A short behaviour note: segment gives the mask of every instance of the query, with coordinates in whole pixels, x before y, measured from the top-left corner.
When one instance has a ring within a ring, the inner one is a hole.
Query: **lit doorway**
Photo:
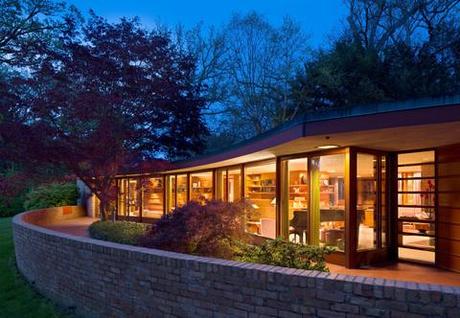
[[[437,192],[436,194],[435,151],[423,151],[421,152],[402,153],[398,155],[398,253],[400,259],[433,264],[435,262],[436,208]]]

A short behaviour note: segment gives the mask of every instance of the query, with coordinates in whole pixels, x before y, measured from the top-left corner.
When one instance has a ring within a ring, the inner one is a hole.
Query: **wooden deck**
[[[403,262],[399,262],[394,264],[381,266],[376,266],[363,269],[348,269],[342,266],[332,264],[328,264],[330,271],[334,273],[344,274],[358,276],[362,276],[403,281],[407,281],[419,283],[438,284],[456,286],[460,286],[460,273],[453,272],[437,268],[432,266]]]
[[[44,226],[52,230],[53,230],[77,236],[89,237],[88,231],[88,227],[94,222],[98,220],[97,218],[85,217],[78,218],[66,220]]]

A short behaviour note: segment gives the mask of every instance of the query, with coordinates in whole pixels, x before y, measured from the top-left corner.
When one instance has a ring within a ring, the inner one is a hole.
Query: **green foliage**
[[[249,262],[286,267],[310,270],[316,270],[326,272],[330,270],[326,267],[325,256],[333,252],[335,249],[328,247],[321,247],[298,244],[286,241],[278,237],[276,240],[267,240],[261,246],[251,245],[247,245],[241,244],[238,259],[245,262]]]
[[[429,42],[419,46],[409,46],[404,43],[395,43],[381,51],[365,47],[361,44],[349,39],[341,39],[333,43],[331,49],[319,51],[314,58],[306,63],[304,71],[292,83],[292,95],[296,104],[301,105],[302,111],[307,113],[322,110],[338,109],[356,105],[362,105],[381,102],[399,101],[416,98],[451,95],[459,92],[460,86],[458,79],[459,70],[439,57]],[[451,60],[457,60],[456,56]]]
[[[69,310],[64,310],[53,305],[50,301],[43,297],[33,290],[17,271],[15,264],[11,224],[11,218],[2,218],[0,221],[0,282],[1,289],[0,296],[0,317],[43,318],[72,317],[72,312]]]
[[[101,240],[114,242],[124,244],[137,245],[140,238],[142,236],[149,230],[150,226],[146,224],[133,222],[123,221],[99,221],[92,224],[89,228],[89,233],[92,238]]]
[[[3,196],[5,195],[0,195],[0,217],[6,217],[13,216],[23,211],[24,211],[23,204],[24,206],[24,201],[26,197],[26,191],[23,191],[11,197]]]
[[[26,196],[24,203],[24,210],[31,210],[45,208],[62,206],[71,205],[76,205],[79,195],[77,187],[75,183],[52,183],[47,185],[43,185],[31,190]]]

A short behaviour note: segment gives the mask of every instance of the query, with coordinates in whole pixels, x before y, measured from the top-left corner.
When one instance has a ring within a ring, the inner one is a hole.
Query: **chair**
[[[290,227],[289,231],[289,235],[290,237],[292,233],[295,237],[299,236],[299,242],[302,243],[306,243],[307,239],[308,221],[308,211],[306,210],[297,210],[299,211],[294,211],[294,215],[293,217],[289,222]],[[296,238],[295,241],[297,241]]]
[[[275,239],[276,237],[276,224],[274,219],[266,218],[261,218],[260,221],[261,222],[260,229],[260,234],[261,236]]]

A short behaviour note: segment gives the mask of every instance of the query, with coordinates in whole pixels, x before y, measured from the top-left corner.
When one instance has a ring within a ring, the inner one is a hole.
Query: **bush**
[[[150,225],[141,223],[124,221],[98,221],[90,225],[89,230],[90,237],[101,240],[114,242],[124,244],[137,245],[139,239],[150,229]]]
[[[26,198],[24,202],[24,210],[30,210],[70,205],[76,205],[79,195],[77,187],[75,183],[53,183],[45,185],[37,187],[33,189],[27,193]]]
[[[0,195],[0,217],[9,217],[21,212],[24,211],[24,201],[26,197],[26,191],[17,194],[9,197],[4,195]]]
[[[244,224],[245,214],[250,208],[241,202],[235,203],[224,202],[219,200],[211,200],[205,206],[195,202],[191,202],[162,217],[145,236],[140,239],[140,245],[148,247],[156,248],[197,255],[218,257],[230,259],[234,256],[235,249],[241,242],[245,242],[249,240],[249,236],[244,229]]]
[[[303,245],[289,242],[279,238],[275,240],[268,240],[260,246],[250,245],[242,245],[241,244],[237,259],[246,262],[250,262],[294,268],[310,270],[329,271],[326,265],[325,256],[333,252],[334,249],[329,247],[320,247],[307,245]]]

